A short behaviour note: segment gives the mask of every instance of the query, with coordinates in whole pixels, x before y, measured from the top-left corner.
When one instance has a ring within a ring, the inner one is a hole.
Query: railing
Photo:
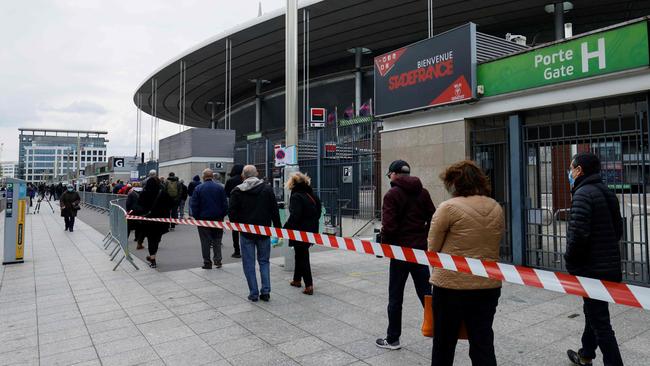
[[[126,218],[127,213],[124,207],[126,201],[125,197],[120,199],[115,199],[109,202],[110,230],[103,240],[104,248],[106,250],[111,250],[110,256],[110,260],[113,261],[121,251],[123,255],[122,258],[118,261],[113,269],[114,272],[125,259],[133,265],[136,270],[139,270],[130,253],[128,245],[128,222]],[[93,194],[106,196],[109,194]],[[111,244],[116,244],[112,247],[111,249]]]
[[[120,200],[124,200],[126,196],[124,195],[120,195],[104,193],[87,192],[81,191],[79,193],[83,204],[90,208],[101,211],[110,211],[111,201]]]

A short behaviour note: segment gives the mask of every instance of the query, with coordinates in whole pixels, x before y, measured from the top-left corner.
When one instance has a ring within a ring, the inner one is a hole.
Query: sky
[[[284,6],[285,0],[185,0],[181,1],[161,0],[110,0],[40,0],[18,1],[3,0],[0,15],[0,126],[0,143],[5,143],[0,161],[18,160],[18,127],[97,130],[109,132],[108,155],[135,155],[136,109],[132,98],[135,90],[153,71],[193,46],[217,34],[256,17],[258,13],[258,3],[262,2],[262,11],[266,13]],[[161,120],[159,137],[163,138],[178,132],[178,126]],[[149,146],[149,128],[143,128],[143,146]],[[143,113],[144,126],[148,126],[149,116]]]

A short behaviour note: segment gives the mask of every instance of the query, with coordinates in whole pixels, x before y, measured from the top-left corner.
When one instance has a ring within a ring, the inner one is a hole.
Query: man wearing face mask
[[[618,245],[624,231],[617,196],[603,183],[600,173],[601,166],[599,158],[594,153],[580,153],[574,156],[567,176],[572,188],[572,204],[568,223],[566,252],[564,256],[567,270],[574,275],[616,282],[622,282],[620,246]],[[582,337],[582,347],[579,351],[567,350],[568,358],[576,365],[592,365],[592,361],[596,356],[595,349],[600,348],[605,366],[614,366],[623,365],[616,337],[611,325],[607,302],[584,297],[585,328]]]
[[[61,216],[64,217],[65,225],[65,231],[73,232],[74,228],[75,218],[80,207],[80,202],[81,200],[79,195],[74,189],[73,184],[68,184],[66,190],[60,197]]]
[[[428,191],[423,187],[419,178],[410,175],[410,166],[406,161],[396,160],[390,164],[387,176],[390,180],[391,189],[384,196],[382,208],[382,218],[381,239],[382,243],[427,250],[427,237],[435,208]],[[388,323],[387,336],[376,340],[376,347],[394,350],[402,348],[399,341],[401,334],[402,306],[405,286],[410,273],[420,302],[424,305],[424,295],[431,295],[431,286],[429,282],[430,273],[429,266],[397,260],[391,258],[389,270],[389,284]]]

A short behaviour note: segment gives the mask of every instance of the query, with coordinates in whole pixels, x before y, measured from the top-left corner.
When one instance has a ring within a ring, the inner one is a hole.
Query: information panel
[[[476,51],[476,26],[472,22],[462,26],[433,37],[376,57],[374,61],[375,106],[377,115],[382,116],[475,99]]]

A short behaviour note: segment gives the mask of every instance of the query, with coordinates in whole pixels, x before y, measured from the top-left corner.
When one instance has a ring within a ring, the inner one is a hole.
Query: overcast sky
[[[130,155],[135,153],[136,109],[132,101],[133,91],[153,71],[182,52],[202,41],[257,16],[259,0],[185,0],[181,1],[161,0],[114,0],[110,1],[90,0],[45,0],[3,1],[0,13],[0,131],[0,142],[5,143],[1,160],[18,160],[18,127],[103,130],[109,132],[108,155]],[[284,6],[285,0],[261,0],[264,13]],[[160,138],[178,132],[179,126],[161,121]],[[149,128],[143,128],[147,134],[143,136],[143,146],[149,146]],[[142,114],[148,127],[148,115]]]

